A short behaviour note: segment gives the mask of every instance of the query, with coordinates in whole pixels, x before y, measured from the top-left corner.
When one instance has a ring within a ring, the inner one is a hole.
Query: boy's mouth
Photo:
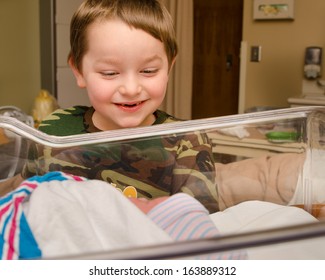
[[[139,101],[141,102],[127,103],[116,103],[114,104],[121,108],[125,110],[133,110],[131,109],[135,110],[141,107],[145,102],[146,101]]]
[[[136,103],[124,103],[118,104],[119,106],[128,107],[130,108],[135,107],[143,103],[144,102],[138,102]]]

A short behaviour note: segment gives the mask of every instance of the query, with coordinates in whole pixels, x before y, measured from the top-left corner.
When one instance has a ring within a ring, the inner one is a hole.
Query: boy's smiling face
[[[94,23],[90,25],[87,31],[87,50],[82,60],[82,67],[81,72],[72,66],[79,87],[87,88],[87,90],[90,102],[95,109],[93,120],[95,126],[102,130],[106,130],[151,125],[155,119],[153,113],[160,105],[164,99],[167,86],[169,69],[168,61],[163,43],[142,30],[133,28],[119,20],[107,20]]]

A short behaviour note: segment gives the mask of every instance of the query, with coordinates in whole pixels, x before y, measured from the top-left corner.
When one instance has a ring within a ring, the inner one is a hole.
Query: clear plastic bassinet
[[[1,155],[0,160],[1,178],[5,179],[21,172],[30,154],[30,147],[35,147],[39,150],[51,150],[51,155],[61,154],[66,151],[87,151],[105,147],[110,147],[116,144],[132,145],[150,140],[173,136],[178,137],[199,131],[207,135],[211,142],[216,171],[216,181],[220,212],[229,213],[230,209],[248,202],[265,202],[286,207],[300,208],[320,222],[305,223],[306,221],[277,225],[271,223],[268,227],[257,227],[250,230],[238,230],[226,225],[221,237],[138,248],[116,251],[90,252],[70,257],[76,259],[80,258],[103,259],[139,259],[184,258],[191,256],[246,248],[246,249],[258,247],[259,252],[264,252],[270,249],[270,245],[282,246],[288,242],[300,242],[308,240],[317,240],[325,236],[325,225],[323,221],[325,210],[322,208],[325,204],[325,109],[321,107],[301,107],[195,120],[153,126],[62,137],[48,136],[14,118],[0,116]],[[52,158],[43,158],[37,169],[40,174],[47,173]],[[26,146],[18,152],[14,147],[17,140],[22,138]],[[11,172],[7,173],[8,157],[17,159],[11,167]],[[314,258],[323,258],[316,251]],[[225,220],[218,218],[220,223]],[[70,256],[57,256],[65,258]]]

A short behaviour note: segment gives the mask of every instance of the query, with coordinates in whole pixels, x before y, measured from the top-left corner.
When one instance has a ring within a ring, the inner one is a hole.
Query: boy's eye
[[[158,69],[152,68],[147,68],[149,69],[145,69],[141,71],[141,73],[146,74],[148,75],[157,73],[158,71]]]
[[[100,74],[105,77],[113,77],[119,74],[117,73],[119,72],[112,71],[108,71],[106,72],[101,72]]]

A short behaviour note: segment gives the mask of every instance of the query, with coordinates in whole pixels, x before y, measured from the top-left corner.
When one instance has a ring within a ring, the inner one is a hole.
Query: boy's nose
[[[129,75],[124,81],[119,90],[120,93],[124,95],[136,95],[140,93],[142,89],[142,88],[138,79],[132,75]]]

